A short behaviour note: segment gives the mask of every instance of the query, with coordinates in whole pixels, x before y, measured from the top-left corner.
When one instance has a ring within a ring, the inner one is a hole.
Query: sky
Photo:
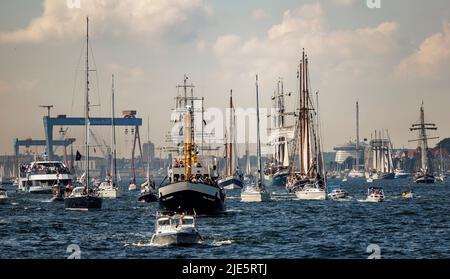
[[[44,139],[44,131],[42,118],[47,112],[38,105],[54,104],[52,115],[82,116],[83,112],[83,49],[85,42],[85,17],[90,17],[92,58],[91,102],[96,105],[92,110],[93,116],[110,116],[111,74],[116,75],[116,112],[133,109],[144,119],[141,136],[147,140],[147,119],[149,119],[149,138],[158,146],[166,145],[165,135],[170,129],[170,117],[177,91],[176,86],[182,82],[185,73],[196,87],[196,95],[205,97],[205,107],[226,108],[231,88],[236,106],[246,108],[255,106],[254,74],[259,74],[262,107],[269,107],[278,79],[282,76],[286,91],[297,91],[297,68],[303,47],[309,55],[312,89],[320,92],[320,109],[324,147],[326,151],[355,137],[355,101],[360,103],[361,138],[369,138],[374,130],[388,129],[394,146],[414,148],[415,144],[407,141],[416,137],[409,132],[410,125],[418,120],[420,104],[424,102],[427,121],[436,123],[439,129],[436,135],[442,138],[450,136],[450,78],[450,2],[446,0],[381,0],[381,8],[369,8],[366,0],[281,0],[277,1],[261,0],[228,1],[220,0],[80,0],[80,8],[69,5],[67,0],[2,0],[0,4],[0,154],[12,154],[14,138]],[[118,131],[119,156],[127,157],[131,152],[131,136],[121,127]],[[66,136],[79,138],[77,145],[82,143],[82,127],[69,129]],[[96,128],[99,138],[109,141],[109,128]],[[295,103],[294,97],[290,97],[288,105]]]

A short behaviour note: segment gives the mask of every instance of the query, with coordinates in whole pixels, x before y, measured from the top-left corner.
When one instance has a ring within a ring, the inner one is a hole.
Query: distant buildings
[[[144,162],[147,162],[148,160],[151,162],[153,162],[155,158],[155,144],[150,141],[143,144],[143,158]]]

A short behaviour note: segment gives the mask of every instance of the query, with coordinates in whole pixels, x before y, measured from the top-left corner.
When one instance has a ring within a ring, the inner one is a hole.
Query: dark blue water
[[[347,201],[321,201],[317,202],[299,201],[279,188],[271,190],[276,192],[272,203],[241,204],[238,191],[229,193],[227,200],[228,215],[217,217],[201,217],[198,221],[199,231],[205,239],[202,244],[187,248],[171,247],[156,247],[149,244],[153,230],[157,204],[137,203],[138,192],[129,192],[124,189],[122,198],[115,200],[105,200],[101,212],[65,212],[63,203],[50,203],[47,196],[16,194],[11,190],[9,203],[0,204],[0,258],[66,258],[70,255],[66,251],[69,244],[78,244],[81,250],[81,258],[100,258],[104,259],[121,258],[368,258],[367,247],[371,244],[379,245],[381,258],[450,258],[450,183],[425,186],[412,185],[418,198],[408,201],[401,199],[401,192],[409,188],[410,180],[379,181],[372,184],[384,187],[387,200],[382,203],[367,203],[360,201],[365,199],[368,185],[363,180],[340,183],[353,197]],[[338,180],[329,182],[337,185]]]

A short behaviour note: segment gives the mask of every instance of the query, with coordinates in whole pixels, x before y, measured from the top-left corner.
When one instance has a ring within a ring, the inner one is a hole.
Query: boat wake
[[[229,240],[214,240],[209,244],[212,246],[219,247],[217,246],[228,245],[235,243],[235,240],[231,240],[231,239]]]

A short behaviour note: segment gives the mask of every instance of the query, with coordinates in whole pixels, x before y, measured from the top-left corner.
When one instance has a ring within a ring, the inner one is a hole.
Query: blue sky
[[[240,1],[200,0],[108,1],[105,7],[99,6],[98,1],[81,1],[82,9],[67,9],[64,0],[30,1],[3,0],[0,4],[0,88],[2,132],[0,136],[0,153],[12,153],[12,138],[43,138],[42,117],[44,113],[38,106],[45,103],[55,104],[55,114],[79,115],[82,110],[82,65],[80,55],[84,42],[84,17],[89,14],[92,24],[92,46],[97,69],[93,82],[94,92],[92,98],[102,105],[94,114],[109,114],[109,95],[110,77],[114,72],[118,77],[117,110],[134,108],[144,120],[150,115],[151,139],[159,145],[164,144],[164,133],[169,130],[170,109],[176,92],[175,87],[186,73],[197,86],[197,94],[205,96],[209,107],[226,107],[229,88],[236,92],[235,102],[242,107],[254,107],[252,75],[261,74],[262,105],[268,107],[278,77],[283,77],[289,91],[296,91],[296,67],[301,48],[305,47],[310,55],[312,82],[315,90],[320,90],[325,147],[329,151],[333,145],[345,142],[354,134],[354,102],[359,99],[361,106],[361,133],[367,138],[374,129],[389,129],[395,145],[414,147],[406,142],[415,136],[408,133],[409,124],[417,120],[420,102],[425,101],[427,116],[440,126],[439,136],[450,136],[448,104],[450,100],[448,72],[450,68],[450,2],[443,0],[424,1],[416,0],[382,0],[382,9],[368,9],[364,0],[282,1],[254,0]],[[120,153],[127,156],[126,138],[122,135]],[[81,130],[73,129],[70,136],[81,136]],[[97,131],[107,137],[109,131],[105,129]],[[15,122],[8,121],[15,114]]]

